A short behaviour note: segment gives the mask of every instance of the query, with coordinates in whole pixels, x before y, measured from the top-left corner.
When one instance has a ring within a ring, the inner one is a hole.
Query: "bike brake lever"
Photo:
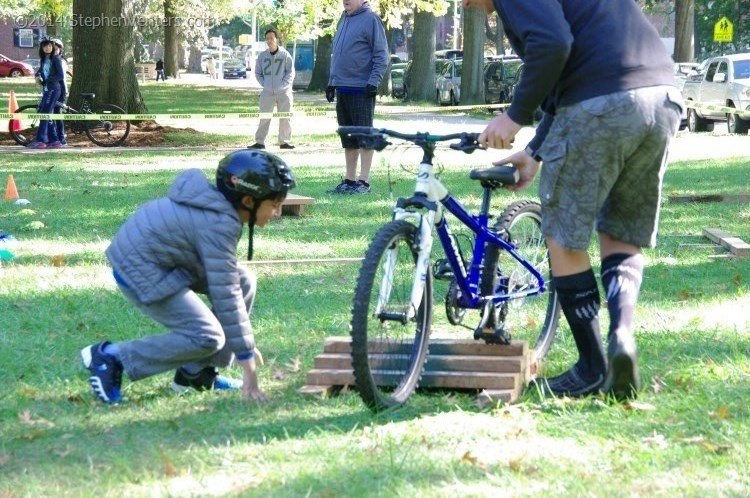
[[[475,133],[465,133],[461,135],[461,139],[459,143],[450,144],[450,149],[461,151],[467,154],[471,154],[478,149],[484,149],[484,147],[479,144],[477,140],[479,135]]]

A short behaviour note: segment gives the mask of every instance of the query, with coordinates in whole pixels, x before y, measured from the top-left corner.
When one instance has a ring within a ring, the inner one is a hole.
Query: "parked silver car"
[[[463,59],[449,59],[444,62],[436,79],[436,102],[440,105],[446,104],[457,105],[460,101],[460,94],[461,76]]]

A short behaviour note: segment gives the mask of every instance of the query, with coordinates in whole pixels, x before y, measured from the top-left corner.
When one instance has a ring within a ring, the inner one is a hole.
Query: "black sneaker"
[[[637,356],[637,350],[635,342],[632,337],[625,340],[618,340],[614,337],[610,337],[608,348],[608,362],[609,366],[604,387],[605,392],[613,395],[618,400],[622,401],[626,399],[635,399],[641,387]]]
[[[264,144],[256,143],[248,147],[248,149],[264,149],[266,148]]]
[[[327,193],[338,194],[351,194],[356,186],[356,184],[350,184],[345,181],[343,181],[332,189],[326,191]]]
[[[544,393],[560,397],[564,396],[571,397],[581,397],[599,393],[604,383],[604,374],[600,374],[592,379],[587,379],[581,376],[576,365],[571,368],[571,369],[555,377],[538,379],[534,382],[540,386]]]
[[[360,180],[357,183],[352,189],[351,192],[353,194],[369,194],[371,191],[371,187]]]
[[[190,375],[181,367],[176,370],[171,387],[173,391],[180,393],[193,389],[200,391],[211,390],[234,390],[242,388],[242,381],[226,377],[218,374],[216,368],[212,367],[204,367],[201,371],[194,375]]]
[[[84,347],[80,353],[84,367],[90,371],[89,382],[95,395],[104,403],[118,403],[122,401],[120,390],[122,379],[122,365],[113,356],[103,353],[104,348],[111,343],[107,341]]]
[[[288,143],[283,143],[279,146],[281,150],[282,149],[286,149],[288,150],[295,149],[295,146]]]

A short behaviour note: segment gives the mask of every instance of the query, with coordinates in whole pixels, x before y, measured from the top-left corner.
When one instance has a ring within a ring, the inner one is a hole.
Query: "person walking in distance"
[[[326,97],[329,102],[336,100],[337,123],[341,126],[373,126],[377,90],[387,68],[389,58],[387,41],[383,24],[379,17],[371,10],[369,2],[365,0],[343,0],[344,14],[340,20],[333,41],[331,67]],[[371,189],[369,179],[374,150],[362,148],[357,138],[341,136],[341,141],[345,154],[346,171],[344,179],[335,187],[327,192],[339,194],[369,193]],[[360,162],[360,171],[357,177],[357,167]]]
[[[161,81],[166,81],[165,75],[164,64],[163,60],[159,58],[156,62],[155,68],[156,74],[156,81],[158,82],[161,77]]]
[[[655,245],[663,178],[669,144],[677,130],[684,103],[674,80],[672,61],[658,33],[633,0],[542,0],[536,3],[505,0],[462,0],[465,8],[479,7],[489,14],[496,10],[512,48],[525,63],[523,77],[506,112],[493,119],[479,137],[480,145],[507,150],[521,127],[532,124],[534,111],[541,105],[544,115],[527,147],[497,163],[511,163],[519,169],[520,183],[509,188],[516,190],[528,187],[541,167],[539,194],[542,206],[542,231],[548,244],[553,285],[577,346],[579,359],[567,372],[540,381],[543,389],[556,395],[582,396],[604,391],[621,400],[636,396],[641,387],[633,320],[644,268],[643,247]],[[600,274],[610,320],[606,355],[599,328],[600,294],[588,252],[593,229],[598,234],[601,262]]]
[[[258,55],[255,67],[255,75],[262,88],[259,98],[259,113],[272,113],[275,106],[279,113],[287,113],[291,111],[292,103],[292,87],[295,74],[293,57],[284,48],[279,46],[279,39],[278,32],[272,28],[264,32],[268,48]],[[279,145],[281,149],[291,149],[295,148],[290,143],[292,131],[289,117],[279,117]],[[264,149],[270,125],[271,118],[261,118],[255,134],[255,143],[249,147],[255,149]]]

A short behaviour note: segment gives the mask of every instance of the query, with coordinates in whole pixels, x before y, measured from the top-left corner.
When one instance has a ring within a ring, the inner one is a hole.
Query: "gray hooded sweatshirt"
[[[291,93],[293,81],[295,76],[294,62],[290,53],[280,46],[274,55],[267,49],[259,54],[255,66],[255,72],[256,78],[263,88],[264,91],[273,95],[287,93]]]
[[[377,87],[385,74],[389,60],[388,47],[385,32],[382,21],[371,9],[369,3],[364,2],[360,9],[350,15],[345,13],[340,20],[333,41],[331,67],[328,86],[339,87],[365,88],[369,84]]]
[[[186,288],[208,295],[216,315],[225,333],[230,348],[236,355],[246,355],[253,352],[254,340],[239,281],[236,251],[242,229],[242,224],[235,209],[199,169],[191,169],[183,172],[175,179],[166,196],[143,204],[119,229],[105,253],[112,267],[142,303],[148,304],[158,301]]]

